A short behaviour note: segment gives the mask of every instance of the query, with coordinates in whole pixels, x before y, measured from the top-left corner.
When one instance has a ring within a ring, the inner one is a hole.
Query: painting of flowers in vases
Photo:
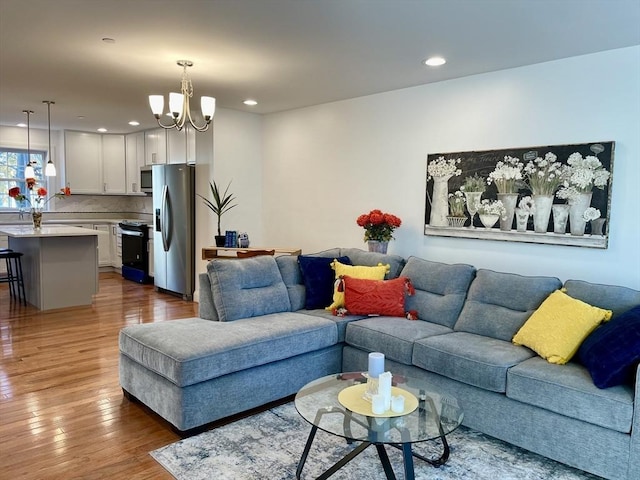
[[[610,195],[613,176],[614,141],[577,144],[512,148],[497,150],[428,154],[427,159],[425,209],[425,235],[470,238],[602,248],[607,248],[609,233]]]

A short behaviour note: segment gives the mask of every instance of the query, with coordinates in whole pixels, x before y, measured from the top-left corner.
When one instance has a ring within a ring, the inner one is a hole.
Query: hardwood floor
[[[118,332],[125,325],[164,321],[197,315],[197,304],[169,295],[155,292],[153,286],[135,284],[114,273],[101,273],[99,293],[91,306],[42,312],[30,306],[25,307],[11,302],[6,284],[0,286],[0,479],[169,479],[173,478],[148,455],[149,451],[180,439],[162,419],[123,397],[118,378]],[[64,272],[60,272],[60,281],[64,283]]]

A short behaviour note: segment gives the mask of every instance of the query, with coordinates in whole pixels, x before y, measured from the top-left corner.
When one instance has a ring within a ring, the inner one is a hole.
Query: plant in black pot
[[[216,246],[221,247],[225,247],[225,237],[221,231],[221,216],[237,205],[235,202],[235,198],[232,193],[229,192],[231,181],[229,183],[223,193],[221,193],[215,181],[210,184],[210,189],[212,194],[213,200],[210,200],[202,195],[198,194],[203,200],[205,204],[217,217],[217,235],[215,236]]]

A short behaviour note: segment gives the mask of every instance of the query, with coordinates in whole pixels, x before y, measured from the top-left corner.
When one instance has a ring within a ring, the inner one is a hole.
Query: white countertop
[[[101,233],[100,231],[91,229],[71,226],[42,226],[40,230],[36,230],[30,225],[23,225],[21,226],[0,226],[0,234],[4,234],[16,238],[39,237],[54,237],[77,236],[95,236]]]

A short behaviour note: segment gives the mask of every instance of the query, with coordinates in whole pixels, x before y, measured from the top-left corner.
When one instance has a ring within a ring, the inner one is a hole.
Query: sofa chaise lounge
[[[613,312],[613,317],[640,305],[640,292],[626,287],[599,285],[576,280],[561,281],[553,277],[521,276],[458,264],[450,265],[412,257],[405,259],[398,256],[338,248],[312,255],[323,259],[346,258],[354,265],[389,265],[386,278],[409,277],[416,293],[406,298],[406,309],[417,312],[417,322],[403,317],[352,315],[338,316],[324,309],[305,309],[306,288],[297,257],[288,256],[212,261],[200,278],[200,317],[125,327],[120,334],[120,381],[125,395],[142,402],[184,434],[220,419],[290,396],[311,380],[340,371],[366,371],[368,354],[374,350],[385,354],[388,369],[396,373],[425,378],[438,389],[457,398],[465,412],[463,425],[569,465],[611,479],[640,479],[639,369],[634,370],[635,382],[604,389],[596,388],[586,367],[574,360],[564,365],[551,364],[526,347],[512,344],[512,337],[550,294],[563,287],[569,296]]]

